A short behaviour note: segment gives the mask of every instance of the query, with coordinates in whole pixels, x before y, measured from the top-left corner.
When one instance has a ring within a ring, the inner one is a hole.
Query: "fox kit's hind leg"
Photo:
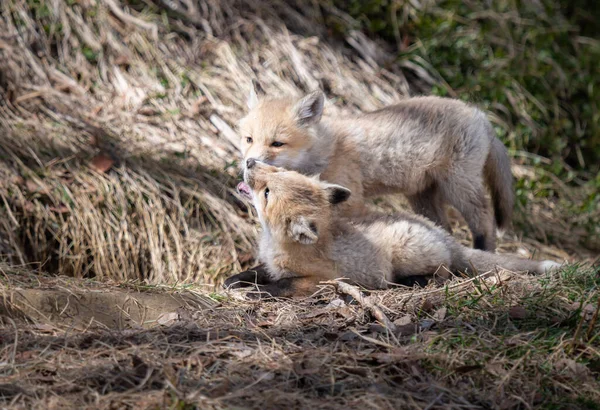
[[[448,221],[444,201],[438,186],[435,183],[417,194],[408,196],[407,198],[414,212],[426,217],[444,229],[451,233],[451,227]]]
[[[468,225],[473,237],[473,244],[474,248],[488,251],[494,251],[496,246],[495,229],[493,214],[490,204],[485,195],[485,191],[481,177],[472,176],[465,172],[461,174],[455,173],[451,174],[442,186],[442,191],[444,198],[460,212]]]

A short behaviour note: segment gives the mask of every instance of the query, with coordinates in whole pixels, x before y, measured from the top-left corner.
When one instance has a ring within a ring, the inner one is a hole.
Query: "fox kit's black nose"
[[[257,161],[253,158],[248,158],[246,161],[246,168],[249,169],[250,169],[255,166],[256,162]]]

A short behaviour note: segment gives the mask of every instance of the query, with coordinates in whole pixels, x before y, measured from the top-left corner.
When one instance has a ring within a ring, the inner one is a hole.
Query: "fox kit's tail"
[[[488,272],[498,268],[502,268],[514,271],[528,271],[532,273],[540,274],[560,268],[560,264],[551,260],[538,261],[521,258],[513,255],[499,254],[463,247],[463,251],[468,265],[467,269],[472,271],[471,264],[480,273]]]
[[[510,167],[510,161],[507,150],[501,141],[495,137],[493,137],[490,151],[487,158],[484,169],[486,182],[490,188],[493,202],[497,227],[503,229],[509,226],[511,221],[514,203],[514,197],[511,168]]]

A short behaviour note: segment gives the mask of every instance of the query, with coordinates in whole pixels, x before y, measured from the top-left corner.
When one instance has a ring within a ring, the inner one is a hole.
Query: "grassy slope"
[[[328,18],[310,7],[300,15],[286,3],[273,2],[270,6],[227,2],[207,10],[192,9],[184,13],[152,3],[130,3],[134,14],[123,14],[111,3],[82,2],[78,4],[16,1],[3,3],[2,25],[12,34],[2,45],[3,94],[2,123],[6,141],[0,146],[0,172],[3,190],[0,251],[16,263],[44,263],[47,271],[77,276],[111,277],[160,281],[213,281],[248,263],[252,255],[252,240],[256,231],[245,219],[245,209],[232,190],[236,178],[237,138],[230,128],[243,113],[245,93],[250,79],[256,77],[270,93],[292,93],[322,86],[333,100],[327,110],[348,112],[378,108],[412,93],[429,92],[436,79],[419,65],[418,53],[391,65],[390,54],[358,32],[348,33],[346,47],[317,22]],[[597,192],[589,183],[580,188],[558,178],[538,162],[545,159],[520,151],[515,161],[518,199],[515,226],[530,239],[556,244],[572,253],[583,246],[599,249],[596,218],[600,215]],[[350,17],[337,13],[339,20],[352,27]],[[399,206],[393,201],[387,201],[388,210]],[[282,30],[281,20],[287,23],[288,31]]]
[[[2,3],[1,29],[10,34],[0,40],[0,133],[0,252],[13,262],[73,276],[115,281],[126,289],[163,283],[215,281],[250,262],[256,226],[232,190],[237,175],[235,140],[221,120],[233,126],[244,109],[245,88],[250,78],[257,78],[268,92],[300,92],[321,85],[332,99],[329,110],[350,112],[377,108],[410,94],[445,89],[437,76],[445,68],[423,65],[423,48],[413,47],[400,60],[361,34],[315,24],[334,15],[336,24],[354,25],[349,16],[329,8],[296,8],[285,2],[209,2],[210,9],[173,10],[158,2],[62,2],[9,0]],[[222,306],[155,329],[113,333],[97,324],[74,331],[61,325],[69,312],[57,303],[50,324],[32,314],[32,323],[23,322],[14,311],[2,318],[2,398],[26,408],[137,403],[148,408],[162,402],[175,408],[265,405],[352,407],[493,407],[598,408],[599,338],[594,324],[599,284],[597,270],[573,267],[551,277],[535,278],[504,274],[502,282],[464,281],[410,295],[405,290],[376,293],[375,298],[401,330],[397,336],[388,335],[360,306],[324,309],[337,296],[329,288],[321,298],[297,302],[255,303],[219,296]],[[596,193],[587,172],[554,175],[551,161],[524,151],[514,151],[519,200],[515,231],[505,235],[500,249],[538,257],[594,259],[600,246],[592,218],[599,216]],[[87,282],[20,283],[25,274],[1,267],[5,307],[19,286],[74,292]],[[512,113],[505,129],[520,135],[503,135],[516,145],[524,135]],[[397,198],[375,201],[382,210],[391,211],[405,206]],[[468,242],[466,230],[455,221],[456,236]],[[503,119],[496,113],[493,118],[502,130]],[[339,43],[335,33],[347,33]]]

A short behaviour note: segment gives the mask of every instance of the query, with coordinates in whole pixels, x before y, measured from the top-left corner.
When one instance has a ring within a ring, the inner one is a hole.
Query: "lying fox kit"
[[[317,282],[339,278],[345,278],[366,288],[381,289],[406,277],[432,275],[439,269],[445,268],[452,272],[472,272],[473,267],[481,273],[500,267],[517,271],[529,271],[537,274],[560,266],[554,261],[533,261],[510,255],[502,255],[464,247],[445,231],[428,220],[417,215],[401,214],[393,216],[370,215],[352,219],[336,217],[336,208],[350,199],[352,193],[347,188],[252,160],[248,160],[243,182],[238,185],[238,192],[253,202],[262,225],[259,258],[266,266],[267,276],[261,283],[271,284],[267,291],[274,296],[288,296],[314,292]],[[254,281],[250,274],[240,274],[227,279],[226,286],[241,281]]]
[[[320,174],[322,180],[342,185],[352,190],[353,196],[338,208],[343,216],[355,216],[365,213],[364,197],[393,193],[405,193],[415,212],[425,216],[440,226],[450,231],[445,208],[446,203],[454,206],[465,218],[473,235],[474,248],[494,251],[496,238],[493,211],[485,195],[484,178],[491,191],[497,225],[502,229],[510,223],[514,199],[509,159],[504,145],[494,136],[494,132],[484,113],[457,100],[434,97],[421,97],[411,98],[389,107],[349,118],[323,118],[324,94],[318,90],[299,100],[287,99],[260,99],[253,90],[248,101],[249,113],[240,121],[241,149],[245,161],[251,158],[308,175]]]

